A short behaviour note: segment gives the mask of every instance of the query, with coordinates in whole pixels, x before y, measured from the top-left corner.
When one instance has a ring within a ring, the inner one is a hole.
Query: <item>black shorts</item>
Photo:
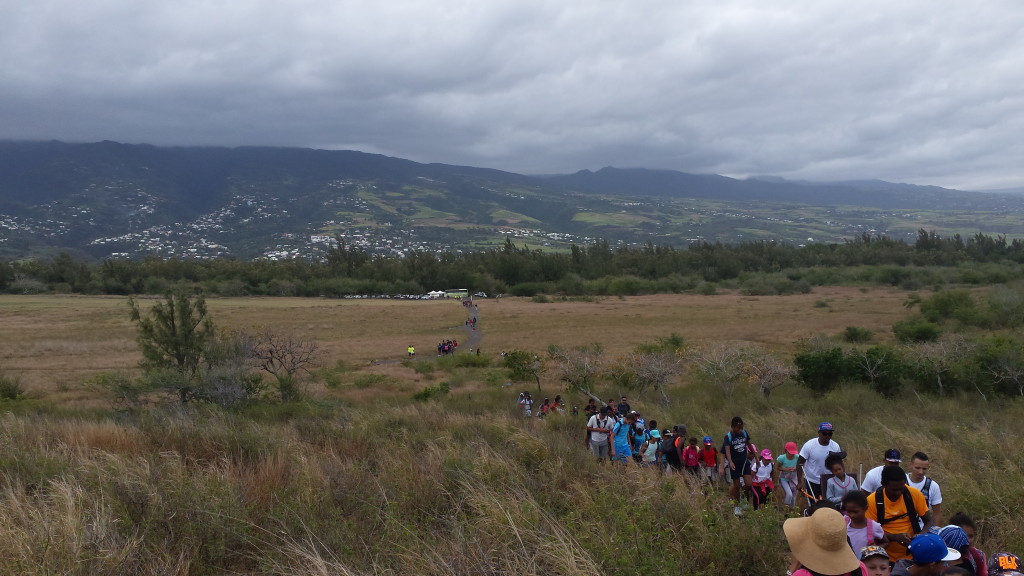
[[[735,469],[730,468],[730,476],[732,480],[738,480],[744,476],[752,474],[752,470],[751,463],[748,459],[744,459],[741,464],[736,464]]]

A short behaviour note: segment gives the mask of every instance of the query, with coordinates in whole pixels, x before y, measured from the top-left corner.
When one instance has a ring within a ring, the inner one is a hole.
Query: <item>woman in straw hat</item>
[[[821,508],[808,517],[787,519],[783,526],[794,560],[786,575],[799,576],[866,576],[863,566],[848,543],[846,525],[842,515],[836,510],[828,508]]]

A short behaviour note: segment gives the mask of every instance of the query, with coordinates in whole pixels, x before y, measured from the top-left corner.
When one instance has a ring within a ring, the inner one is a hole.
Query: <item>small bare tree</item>
[[[289,332],[281,332],[266,328],[255,336],[251,353],[258,367],[275,378],[280,396],[283,401],[293,400],[299,397],[298,379],[301,373],[309,373],[319,359],[319,343],[306,339]]]
[[[562,382],[566,383],[569,389],[578,391],[603,404],[600,398],[593,393],[593,387],[598,377],[604,370],[603,350],[599,342],[594,344],[566,349],[553,345],[548,348],[549,357],[553,363],[553,371]]]
[[[767,399],[773,390],[789,381],[795,372],[794,366],[784,361],[774,353],[760,348],[748,348],[742,366],[742,370],[749,382],[757,386],[758,390]]]
[[[733,395],[737,386],[743,377],[743,365],[745,349],[744,345],[732,342],[701,342],[687,348],[684,353],[684,357],[690,362],[697,373],[729,397]]]
[[[932,342],[927,342],[914,345],[909,348],[910,356],[920,372],[934,378],[937,393],[942,396],[945,391],[944,377],[951,374],[960,366],[963,361],[973,353],[974,344],[959,334],[953,334]]]
[[[667,405],[670,401],[664,386],[679,375],[682,369],[682,359],[676,352],[670,351],[662,352],[635,352],[630,354],[627,361],[634,373],[634,384],[638,398],[649,388],[661,393],[661,402]]]

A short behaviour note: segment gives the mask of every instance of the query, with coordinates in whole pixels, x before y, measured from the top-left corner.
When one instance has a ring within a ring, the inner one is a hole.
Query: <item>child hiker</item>
[[[797,471],[799,450],[795,442],[790,441],[785,444],[784,448],[784,452],[779,454],[777,458],[779,475],[779,483],[785,495],[783,503],[791,512],[795,506],[796,496],[798,493],[798,476]]]

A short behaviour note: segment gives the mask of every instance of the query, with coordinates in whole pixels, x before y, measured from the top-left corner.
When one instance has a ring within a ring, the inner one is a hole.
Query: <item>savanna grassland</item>
[[[435,359],[433,345],[446,337],[467,341],[466,310],[455,302],[276,298],[210,298],[210,315],[221,330],[268,326],[301,334],[321,345],[320,366],[304,385],[303,401],[283,403],[270,399],[231,410],[157,399],[128,411],[115,409],[99,377],[111,373],[136,374],[140,356],[125,297],[0,296],[0,372],[22,383],[24,396],[0,402],[0,574],[517,574],[780,574],[787,560],[779,512],[771,508],[736,519],[721,491],[704,492],[680,478],[598,465],[583,448],[583,416],[522,419],[514,404],[519,389],[583,404],[548,372],[541,373],[541,391],[533,382],[511,384],[497,357],[503,349],[544,353],[550,343],[566,347],[599,343],[609,359],[675,332],[687,342],[742,341],[790,354],[799,339],[840,334],[849,325],[873,331],[875,342],[891,340],[891,325],[905,317],[907,293],[896,289],[816,288],[812,293],[785,296],[667,295],[542,303],[520,298],[479,301],[482,362]],[[692,435],[722,436],[732,415],[743,415],[755,443],[776,453],[788,439],[803,443],[822,419],[834,422],[852,472],[878,464],[885,448],[928,452],[944,495],[943,516],[964,509],[980,521],[980,548],[1024,551],[1024,532],[1016,526],[1024,495],[1021,479],[1022,400],[974,396],[938,397],[906,390],[890,400],[857,383],[818,396],[790,381],[765,398],[743,382],[732,397],[688,373],[668,385],[669,405],[650,392],[630,399],[634,407],[663,426],[686,422]],[[596,390],[605,398],[627,392],[601,381]],[[419,401],[412,397],[427,388],[448,390]],[[404,357],[410,343],[419,351],[413,363]]]

